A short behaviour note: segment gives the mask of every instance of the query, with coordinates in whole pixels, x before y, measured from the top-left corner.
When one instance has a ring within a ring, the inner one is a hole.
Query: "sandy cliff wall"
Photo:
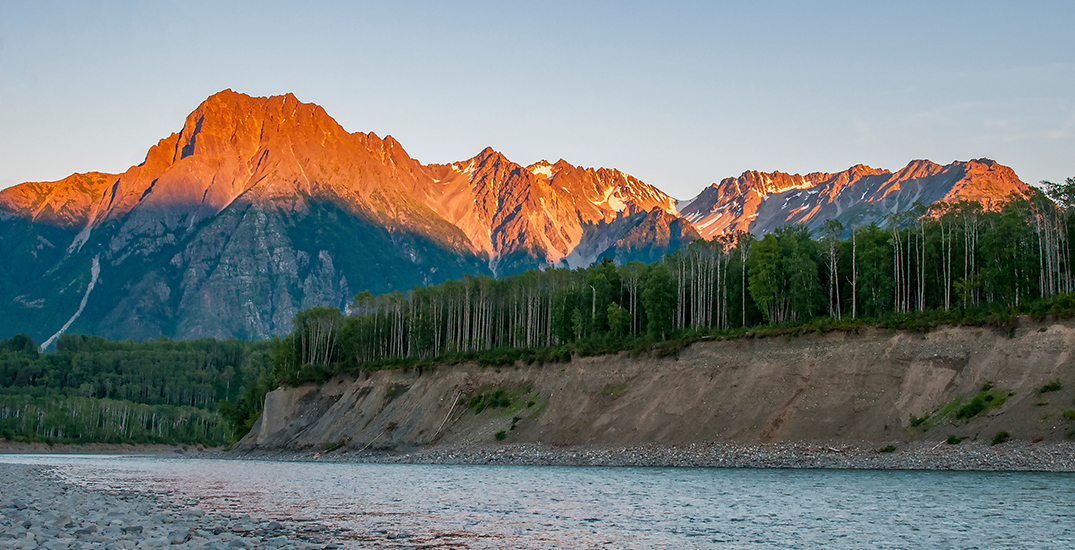
[[[493,368],[463,365],[416,372],[385,371],[334,380],[319,387],[280,388],[266,396],[265,412],[238,449],[307,449],[338,441],[352,449],[409,449],[420,446],[493,442],[496,431],[507,430],[506,442],[617,445],[656,443],[816,441],[876,442],[925,438],[944,439],[948,434],[989,439],[999,430],[1010,431],[1015,439],[1068,439],[1075,425],[1062,414],[1073,407],[1075,391],[1075,323],[1038,323],[1024,318],[1015,329],[943,328],[927,334],[865,329],[858,334],[839,333],[697,343],[674,358],[611,356],[574,359],[571,363]],[[937,413],[958,398],[965,404],[988,382],[995,386],[994,394],[1007,396],[1002,404],[970,420],[937,419]],[[514,395],[508,407],[488,408],[476,414],[466,401],[476,395],[491,393],[499,387]],[[1038,390],[1052,379],[1061,379],[1063,390],[1042,394]],[[911,427],[911,415],[935,417],[918,428]]]

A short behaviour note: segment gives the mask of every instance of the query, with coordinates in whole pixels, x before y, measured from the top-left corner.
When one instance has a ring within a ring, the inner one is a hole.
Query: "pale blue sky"
[[[0,188],[24,181],[59,179],[77,171],[121,171],[141,161],[150,145],[182,127],[184,117],[209,95],[227,87],[256,96],[294,92],[302,101],[319,103],[348,130],[394,135],[413,156],[426,163],[468,159],[488,144],[521,164],[564,158],[577,165],[618,167],[680,198],[690,198],[708,184],[749,169],[801,172],[842,170],[858,162],[894,170],[919,157],[941,163],[988,156],[1013,167],[1026,182],[1075,176],[1075,2],[902,1],[898,2],[404,2],[260,2],[146,1],[63,2],[4,0],[0,4]]]

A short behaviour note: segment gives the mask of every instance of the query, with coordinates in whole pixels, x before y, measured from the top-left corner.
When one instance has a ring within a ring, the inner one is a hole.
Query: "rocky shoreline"
[[[64,482],[51,467],[16,464],[0,464],[0,549],[140,549],[163,548],[217,550],[298,548],[324,550],[338,547],[331,542],[333,531],[312,521],[268,521],[250,517],[209,513],[196,507],[184,507],[152,495],[130,492],[102,492]]]
[[[951,444],[941,441],[919,441],[894,444],[895,450],[883,453],[871,444],[778,443],[753,445],[722,443],[684,445],[590,446],[561,447],[528,443],[455,445],[392,452],[341,448],[331,452],[190,450],[180,453],[145,448],[146,453],[173,458],[203,458],[340,463],[645,467],[755,468],[1075,472],[1075,442],[1052,443],[1015,441],[994,445],[973,441]],[[286,548],[328,550],[354,538],[354,533],[338,532],[305,517],[275,520],[201,510],[195,502],[175,502],[167,496],[148,492],[98,490],[66,482],[56,467],[0,463],[0,549],[122,549],[171,548],[221,550],[248,548],[271,550]]]
[[[895,451],[883,452],[876,446],[861,444],[778,443],[750,445],[726,443],[679,445],[648,444],[633,446],[575,446],[561,447],[537,444],[456,445],[398,452],[359,450],[343,448],[331,452],[263,451],[259,450],[223,453],[205,453],[201,455],[232,459],[401,464],[504,465],[743,468],[925,470],[1075,472],[1075,442],[1046,443],[1013,441],[997,445],[969,442],[954,445],[935,441],[894,443]]]
[[[263,449],[231,451],[160,446],[87,446],[49,447],[11,442],[0,446],[0,453],[146,455],[174,458],[195,458],[237,460],[272,460],[300,462],[406,464],[652,467],[834,469],[1075,472],[1075,441],[1057,442],[1033,442],[1016,440],[997,445],[976,441],[949,444],[944,441],[919,440],[911,442],[892,442],[893,452],[880,452],[889,443],[863,442],[785,442],[765,444],[705,443],[683,445],[645,444],[630,446],[556,446],[537,443],[480,443],[449,445],[401,450],[340,448],[332,451],[311,450]]]

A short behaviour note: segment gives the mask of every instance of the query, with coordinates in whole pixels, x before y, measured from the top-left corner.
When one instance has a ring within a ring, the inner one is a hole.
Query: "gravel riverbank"
[[[139,493],[105,493],[64,482],[52,467],[0,463],[0,549],[138,549],[161,548],[194,549],[275,549],[291,548],[328,549],[337,547],[325,541],[333,535],[325,527],[309,521],[266,521],[255,518],[208,513],[198,508],[185,508],[156,497]]]
[[[893,452],[882,452],[875,446],[848,444],[784,443],[753,445],[718,443],[682,445],[665,445],[651,444],[625,447],[583,446],[560,447],[537,444],[487,444],[429,448],[405,452],[363,451],[344,448],[331,452],[257,451],[238,453],[222,453],[216,456],[229,458],[332,462],[422,464],[601,466],[645,467],[801,468],[928,470],[1075,472],[1075,442],[1035,443],[1015,441],[996,445],[968,442],[953,445],[932,440],[896,444]]]
[[[167,493],[155,493],[152,487],[137,491],[102,490],[71,483],[63,476],[63,467],[0,463],[0,549],[139,549],[158,548],[221,549],[251,548],[272,550],[290,548],[325,550],[366,541],[393,539],[394,535],[333,530],[306,518],[269,519],[202,510],[196,502],[180,501]],[[477,444],[437,447],[401,452],[375,451],[343,448],[330,452],[222,452],[218,450],[162,453],[158,456],[343,463],[662,467],[878,469],[1075,472],[1075,443],[1014,442],[992,445],[971,441],[950,445],[944,442],[921,441],[895,444],[893,452],[881,452],[872,445],[787,443],[756,445],[720,443],[685,445],[642,445],[626,447],[577,446],[560,447],[537,444]]]

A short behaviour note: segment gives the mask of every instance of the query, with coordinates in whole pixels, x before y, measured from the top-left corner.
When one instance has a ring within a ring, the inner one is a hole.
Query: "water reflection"
[[[570,467],[378,465],[219,461],[190,459],[4,456],[0,460],[56,464],[67,479],[90,486],[159,493],[187,505],[196,504],[213,511],[289,521],[313,520],[345,531],[340,542],[345,547],[403,548],[636,548],[640,549],[745,548],[920,548],[931,547],[1050,548],[1075,547],[1075,476],[1069,474],[612,468]]]

